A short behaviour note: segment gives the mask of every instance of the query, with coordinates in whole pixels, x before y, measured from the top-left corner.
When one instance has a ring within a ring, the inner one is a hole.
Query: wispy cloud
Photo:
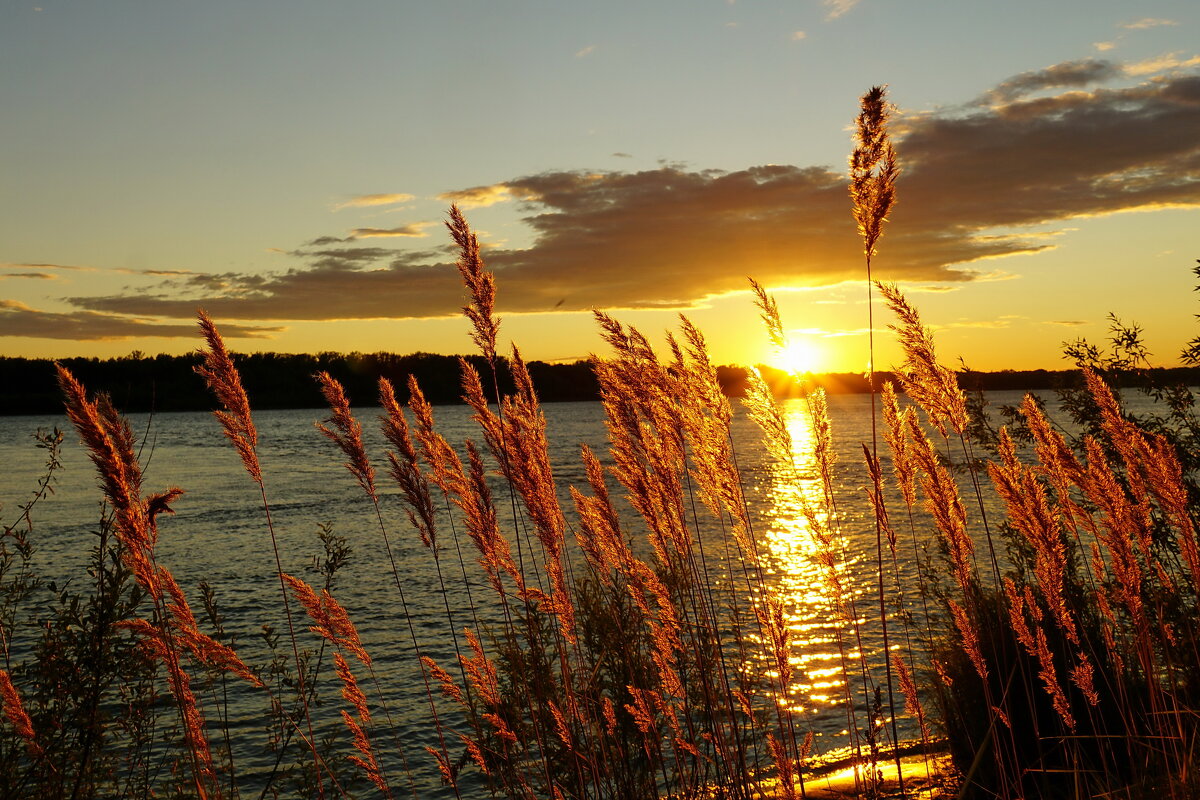
[[[844,15],[854,8],[861,0],[823,0],[823,4],[828,10],[826,18],[830,20],[838,18]]]
[[[1124,70],[1128,75],[1135,76],[1152,75],[1166,72],[1184,70],[1200,65],[1200,56],[1193,56],[1189,58],[1182,58],[1175,52],[1158,57],[1127,65]]]
[[[40,311],[18,301],[0,299],[0,337],[23,337],[86,341],[118,340],[139,337],[195,338],[198,332],[194,323],[162,322],[117,314],[80,310],[64,313]],[[283,331],[282,327],[222,324],[222,334],[230,338],[270,338],[271,334]]]
[[[1083,88],[1087,86],[1112,80],[1124,74],[1122,67],[1114,62],[1090,58],[1066,62],[1038,70],[1023,72],[999,84],[984,95],[980,102],[994,103],[1006,103],[1040,91],[1067,88]]]
[[[1140,30],[1168,26],[1178,26],[1179,22],[1174,20],[1159,18],[1151,18],[1147,17],[1131,22],[1122,24],[1118,27],[1128,30]]]
[[[591,55],[597,51],[597,45],[592,44],[586,46],[575,53],[575,58],[584,58]]]
[[[402,193],[381,193],[360,195],[345,201],[334,204],[333,210],[338,211],[349,208],[373,207],[391,205],[409,202],[415,199],[414,195]]]
[[[1124,73],[1106,62],[1071,63],[1004,80],[990,95],[1007,101],[909,117],[898,136],[903,171],[897,207],[876,264],[881,276],[943,289],[975,281],[1011,279],[1014,275],[987,267],[986,260],[1052,248],[1045,227],[1065,228],[1073,218],[1168,206],[1200,207],[1200,140],[1170,133],[1200,129],[1200,74],[1171,74],[1137,86],[1086,88]],[[525,249],[497,245],[485,254],[498,276],[501,312],[581,311],[594,307],[682,308],[701,304],[714,295],[744,291],[744,275],[751,274],[770,287],[818,287],[861,278],[861,246],[848,215],[844,174],[826,168],[785,165],[755,166],[733,171],[701,170],[670,163],[645,171],[554,171],[444,194],[442,198],[475,207],[506,199],[515,203],[533,236]],[[221,274],[180,278],[168,290],[74,298],[80,309],[145,317],[186,317],[199,304],[227,319],[310,320],[452,316],[463,303],[448,247],[414,250],[361,246],[329,236],[289,252],[291,266],[273,274]]]
[[[808,35],[805,31],[801,30],[797,30],[792,33],[790,38],[794,41],[798,41],[806,39]]]
[[[395,237],[422,238],[428,236],[425,229],[438,223],[426,221],[390,228],[359,228],[352,230],[351,239],[368,238],[384,238]]]
[[[835,329],[831,329],[822,330],[818,335],[824,338],[833,338],[856,337],[869,333],[871,329],[867,327],[857,327],[859,328]],[[877,331],[881,333],[887,331]]]
[[[1093,43],[1093,48],[1100,52],[1106,52],[1114,49],[1117,45],[1117,43],[1113,41],[1105,41],[1101,42],[1097,42]]]
[[[54,270],[68,271],[91,272],[99,271],[97,267],[46,263],[16,263],[9,262],[5,263],[0,263],[0,269]]]
[[[28,279],[51,280],[56,280],[60,276],[45,272],[16,272],[14,273],[0,274],[0,280],[11,279]]]
[[[1088,325],[1088,321],[1082,320],[1047,320],[1047,324],[1070,327],[1076,327]]]
[[[466,189],[447,192],[438,196],[439,201],[459,204],[460,208],[467,209],[485,207],[510,200],[513,196],[511,187],[504,184],[494,184],[496,185],[471,187]]]
[[[118,267],[112,268],[94,268],[98,271],[104,271],[118,274],[136,276],[153,276],[174,278],[202,274],[198,272],[190,270],[174,269],[159,269],[153,268],[141,269],[137,269]]]

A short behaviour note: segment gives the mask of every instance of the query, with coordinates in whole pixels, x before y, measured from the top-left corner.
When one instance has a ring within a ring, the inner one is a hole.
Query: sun
[[[794,375],[800,375],[817,372],[823,363],[823,354],[820,348],[808,339],[794,339],[788,343],[787,347],[777,353],[773,360],[773,365],[778,368]]]

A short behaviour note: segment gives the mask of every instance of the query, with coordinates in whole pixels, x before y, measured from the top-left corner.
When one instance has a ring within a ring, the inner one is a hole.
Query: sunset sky
[[[822,354],[818,368],[857,371],[866,365],[866,286],[844,178],[858,96],[874,84],[888,84],[901,167],[897,206],[879,248],[876,276],[898,281],[937,332],[941,356],[980,369],[1065,368],[1060,343],[1083,336],[1102,343],[1110,311],[1145,328],[1154,363],[1169,365],[1200,328],[1192,268],[1200,254],[1200,5],[1193,0],[1010,2],[854,0],[642,0],[636,2],[211,0],[190,3],[42,1],[0,7],[0,355],[56,357],[195,350],[195,308],[207,308],[238,351],[470,352],[461,294],[442,220],[454,201],[478,230],[496,274],[503,335],[534,360],[575,360],[601,346],[588,310],[602,308],[658,337],[682,310],[705,330],[718,363],[762,361],[767,350],[745,282],[751,275],[777,293],[786,326]],[[898,358],[881,334],[880,367]]]

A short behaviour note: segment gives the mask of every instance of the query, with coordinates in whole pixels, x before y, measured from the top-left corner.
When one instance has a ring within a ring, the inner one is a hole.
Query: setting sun
[[[773,365],[780,369],[796,375],[817,372],[822,368],[825,360],[825,355],[821,348],[809,339],[796,339],[789,342],[786,348],[777,352],[773,360]]]

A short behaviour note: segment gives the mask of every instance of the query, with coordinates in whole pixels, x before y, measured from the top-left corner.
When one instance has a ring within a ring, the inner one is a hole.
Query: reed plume
[[[247,472],[254,481],[261,485],[263,478],[257,452],[257,432],[251,414],[251,408],[238,371],[235,366],[214,323],[205,311],[199,310],[197,314],[201,332],[208,346],[208,351],[204,353],[204,363],[196,366],[195,370],[205,381],[225,409],[213,412],[240,457]]]
[[[955,373],[938,363],[932,333],[922,322],[919,313],[905,298],[895,284],[876,283],[888,306],[898,318],[899,324],[890,326],[896,333],[905,354],[905,364],[900,376],[905,393],[925,410],[931,423],[944,436],[948,435],[947,423],[956,434],[963,434],[968,423],[965,395],[959,387]]]
[[[862,96],[855,131],[856,145],[850,157],[850,189],[853,215],[864,242],[864,249],[868,262],[875,251],[875,246],[883,231],[883,225],[895,202],[895,180],[899,173],[895,150],[890,140],[888,126],[892,111],[886,100],[886,87],[875,86]]]
[[[324,422],[316,424],[317,429],[340,448],[347,458],[345,466],[371,500],[377,500],[374,470],[366,453],[363,442],[361,425],[352,415],[348,398],[341,384],[323,370],[315,375],[331,412],[331,417]]]
[[[309,630],[331,643],[339,650],[350,654],[369,668],[373,662],[365,649],[355,627],[346,611],[327,590],[323,589],[319,597],[311,586],[304,581],[284,573],[284,579],[313,622]]]
[[[336,671],[342,683],[342,697],[354,711],[354,715],[344,709],[340,711],[344,723],[351,734],[354,747],[358,754],[347,756],[348,760],[360,768],[371,783],[388,798],[392,797],[391,789],[380,769],[368,731],[371,724],[371,717],[366,698],[344,657],[339,653],[335,653],[334,658]]]
[[[471,297],[470,303],[462,309],[473,326],[472,339],[494,368],[497,352],[497,338],[500,319],[494,316],[495,294],[494,275],[484,267],[477,237],[456,205],[452,205],[449,212],[449,219],[445,224],[459,249],[459,257],[456,263],[463,281]]]
[[[381,377],[379,381],[379,400],[383,410],[382,425],[385,438],[396,449],[387,451],[389,473],[400,489],[406,504],[405,510],[410,522],[417,531],[423,545],[433,553],[435,559],[439,559],[436,513],[430,482],[421,469],[419,459],[408,422],[397,400],[391,382]]]
[[[79,434],[100,477],[102,491],[113,508],[119,536],[123,537],[123,543],[139,557],[145,556],[155,545],[149,516],[150,506],[141,499],[142,472],[136,457],[134,435],[128,423],[118,415],[105,394],[91,400],[85,389],[64,366],[56,365],[58,384],[64,396],[67,415]],[[153,583],[148,567],[139,560],[136,566],[141,568],[149,584]]]
[[[465,360],[460,361],[463,376],[464,398],[474,411],[474,418],[483,430],[488,445],[509,485],[521,500],[532,524],[533,532],[544,552],[544,569],[551,582],[550,608],[558,618],[560,631],[568,643],[576,640],[574,610],[567,584],[564,560],[566,521],[558,501],[546,434],[546,425],[527,367],[515,346],[510,362],[517,393],[502,400],[499,414],[492,412],[484,395],[478,375]]]
[[[882,389],[882,405],[885,424],[884,436],[892,452],[892,464],[896,479],[906,505],[910,508],[916,505],[915,482],[915,471],[909,443],[907,418],[914,412],[909,408],[901,409],[897,397],[894,382],[886,381]]]
[[[755,296],[755,302],[760,310],[760,317],[767,329],[770,340],[777,351],[783,351],[786,347],[787,343],[777,303],[761,284],[753,278],[748,278]]]
[[[891,657],[893,668],[897,674],[902,693],[905,699],[905,709],[907,713],[918,721],[923,741],[928,742],[932,735],[931,727],[911,671],[902,656],[898,653],[894,653]]]
[[[1006,505],[1010,522],[1032,547],[1035,561],[1035,573],[1040,588],[1053,617],[1066,636],[1077,646],[1080,642],[1077,627],[1068,609],[1065,593],[1067,586],[1067,550],[1059,517],[1050,506],[1042,484],[1033,470],[1026,467],[1018,461],[1015,446],[1007,430],[1002,428],[999,438],[998,451],[1001,462],[988,464],[988,470],[999,495]]]
[[[30,755],[36,758],[42,755],[43,749],[38,742],[29,716],[25,710],[20,696],[12,682],[9,674],[6,670],[0,669],[0,713],[13,728],[17,735],[23,740]]]

